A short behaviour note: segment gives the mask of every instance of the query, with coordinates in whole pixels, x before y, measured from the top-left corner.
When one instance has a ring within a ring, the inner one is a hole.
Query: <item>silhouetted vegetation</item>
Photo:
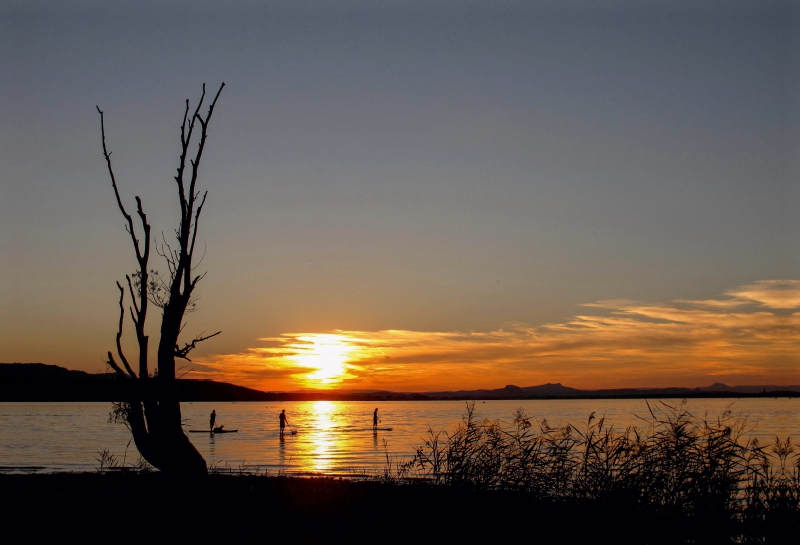
[[[617,430],[592,414],[582,429],[572,426],[553,428],[544,421],[534,425],[521,409],[516,412],[513,429],[505,429],[497,422],[478,420],[473,404],[468,404],[461,424],[452,434],[431,432],[411,461],[397,467],[399,478],[478,491],[520,492],[528,499],[570,503],[576,505],[614,506],[614,510],[627,516],[640,515],[648,519],[673,525],[660,529],[668,543],[685,538],[759,543],[793,535],[800,519],[800,460],[788,439],[762,447],[756,439],[745,439],[746,420],[727,411],[715,421],[693,417],[682,405],[674,406],[663,402],[650,412],[642,428],[632,426]]]

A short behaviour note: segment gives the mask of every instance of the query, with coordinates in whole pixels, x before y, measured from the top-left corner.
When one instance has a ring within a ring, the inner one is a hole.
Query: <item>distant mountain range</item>
[[[729,386],[722,383],[715,383],[710,386],[694,388],[675,387],[659,388],[633,388],[582,390],[564,386],[559,383],[549,383],[537,386],[523,387],[508,385],[501,389],[458,391],[424,392],[425,396],[438,399],[449,398],[463,399],[467,398],[498,399],[551,398],[602,398],[655,397],[734,397],[742,395],[800,395],[800,385],[782,386],[770,385],[744,386]]]
[[[503,388],[412,393],[369,390],[339,390],[329,391],[307,390],[291,392],[265,392],[228,383],[208,380],[178,379],[178,397],[182,401],[313,401],[317,400],[348,401],[420,400],[517,399],[611,398],[706,397],[800,397],[800,386],[759,385],[755,386],[730,386],[720,383],[698,388],[637,388],[582,390],[564,386],[559,383],[525,387],[508,385]],[[121,399],[123,381],[112,373],[94,374],[38,363],[0,363],[0,401],[113,401]]]

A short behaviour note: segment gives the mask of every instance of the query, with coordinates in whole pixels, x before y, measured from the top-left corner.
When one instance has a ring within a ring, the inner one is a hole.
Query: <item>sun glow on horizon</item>
[[[203,362],[205,375],[270,391],[290,391],[299,388],[320,389],[347,388],[418,392],[461,389],[502,388],[506,383],[527,386],[554,382],[585,389],[629,387],[705,386],[712,383],[790,385],[800,380],[798,357],[800,342],[800,280],[764,280],[729,290],[711,299],[644,302],[629,300],[606,300],[583,304],[584,311],[567,320],[537,325],[510,322],[492,331],[336,330],[326,333],[284,333],[279,336],[259,339],[268,346],[249,348],[247,352],[218,356],[215,361]]]
[[[305,375],[304,379],[308,386],[333,385],[340,383],[347,375],[348,365],[348,358],[356,348],[354,345],[350,344],[345,336],[334,334],[310,334],[296,337],[296,342],[293,347],[295,353],[285,356],[285,359],[299,366],[314,370],[312,373]]]

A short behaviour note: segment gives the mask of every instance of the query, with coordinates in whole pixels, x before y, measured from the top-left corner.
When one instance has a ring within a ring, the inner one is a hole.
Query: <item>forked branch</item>
[[[111,152],[107,151],[104,126],[104,113],[97,105],[96,108],[101,117],[101,133],[103,152],[119,209],[127,221],[127,230],[131,237],[136,254],[137,260],[141,263],[147,261],[149,250],[149,237],[150,227],[147,221],[146,216],[143,212],[140,198],[136,196],[137,206],[137,211],[142,222],[145,233],[145,248],[143,253],[140,247],[140,242],[136,235],[132,216],[128,214],[122,202],[110,158]]]
[[[197,345],[199,343],[206,340],[219,335],[221,331],[215,333],[207,336],[198,335],[191,343],[185,343],[185,347],[181,348],[177,345],[175,347],[175,357],[185,359],[190,362],[191,360],[188,355]]]
[[[126,230],[130,235],[134,248],[139,268],[142,273],[138,299],[134,296],[130,278],[126,279],[132,296],[133,306],[130,310],[131,317],[133,321],[139,346],[139,374],[142,378],[147,376],[147,344],[148,340],[145,334],[145,325],[147,314],[147,286],[148,282],[147,269],[149,258],[151,238],[151,227],[144,212],[141,199],[136,195],[136,212],[140,220],[143,233],[143,241],[137,239],[133,218],[127,211],[122,201],[110,159],[111,152],[107,149],[104,124],[104,112],[96,107],[101,117],[101,130],[103,153],[111,180],[118,206],[127,223]],[[123,354],[120,347],[120,340],[124,310],[121,316],[117,339],[118,354],[125,368],[132,378],[136,377]],[[109,365],[114,366],[113,357],[109,357]],[[117,283],[120,290],[124,292],[123,288]]]
[[[189,118],[189,105],[187,101],[181,132],[181,142],[182,146],[177,176],[175,177],[178,187],[182,215],[180,226],[176,233],[179,244],[179,251],[174,264],[174,276],[171,283],[170,297],[180,296],[184,301],[188,301],[195,284],[191,277],[193,253],[196,239],[199,216],[207,195],[203,194],[197,207],[200,193],[195,191],[200,164],[208,134],[207,129],[217,101],[225,85],[223,82],[209,107],[205,118],[199,113],[204,101],[206,90],[204,84],[201,98],[193,114]],[[188,150],[196,121],[200,123],[200,137],[194,159],[188,159],[191,166],[190,178],[187,189],[184,179]]]
[[[124,289],[118,281],[116,284],[120,292],[119,306],[120,308],[120,315],[118,327],[118,331],[116,337],[116,342],[117,352],[124,366],[131,378],[136,378],[136,376],[123,352],[121,344],[121,340],[123,328],[125,310],[124,307]]]

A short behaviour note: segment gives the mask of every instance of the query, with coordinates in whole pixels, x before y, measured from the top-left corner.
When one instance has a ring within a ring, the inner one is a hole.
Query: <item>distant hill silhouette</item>
[[[27,364],[15,363],[10,364],[2,363],[0,367],[0,401],[115,401],[121,399],[123,380],[112,373],[92,374],[81,371],[70,370],[57,366],[38,363]],[[270,400],[270,394],[252,389],[227,383],[201,380],[179,380],[177,385],[180,401],[257,401]]]
[[[58,366],[39,363],[0,363],[0,401],[40,402],[115,401],[122,399],[123,380],[112,373],[89,374],[83,371],[69,370]],[[179,401],[305,401],[328,400],[353,401],[357,400],[374,401],[397,399],[410,400],[428,398],[414,393],[374,392],[363,391],[356,393],[315,391],[279,393],[261,391],[228,383],[209,380],[179,379],[177,383]]]
[[[223,382],[208,380],[178,379],[177,384],[180,401],[316,401],[320,400],[341,401],[439,400],[502,399],[635,398],[748,397],[758,396],[779,397],[800,397],[800,386],[759,385],[755,386],[729,386],[721,383],[699,388],[637,388],[581,390],[554,383],[525,387],[508,385],[503,388],[412,393],[369,390],[343,390],[321,391],[307,390],[292,392],[266,392]],[[93,374],[40,363],[0,363],[0,401],[115,401],[121,399],[123,380],[110,373]]]
[[[527,387],[520,387],[513,385],[508,385],[503,388],[488,390],[484,389],[474,390],[445,391],[433,392],[424,392],[425,395],[432,398],[483,398],[487,399],[494,398],[513,398],[536,397],[546,397],[550,396],[563,397],[569,397],[581,395],[583,391],[564,386],[559,383],[549,383],[543,385]]]
[[[40,363],[0,363],[0,381],[13,380],[62,380],[85,379],[93,377],[88,373],[77,370],[71,370],[55,365],[48,365]]]
[[[747,386],[730,386],[720,383],[715,383],[708,387],[692,388],[671,387],[665,388],[636,388],[581,390],[564,386],[559,383],[527,387],[508,385],[500,389],[484,390],[486,389],[470,390],[426,392],[422,393],[431,399],[524,399],[547,398],[621,398],[678,397],[686,398],[697,397],[736,397],[760,395],[776,396],[800,396],[800,386],[781,386],[769,385]]]

